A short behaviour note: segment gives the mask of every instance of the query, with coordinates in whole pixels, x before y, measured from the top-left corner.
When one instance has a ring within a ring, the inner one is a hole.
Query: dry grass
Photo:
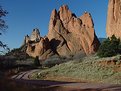
[[[70,81],[74,79],[77,79],[74,81],[95,82],[104,83],[121,84],[121,70],[118,70],[121,68],[119,64],[120,64],[120,58],[117,57],[119,56],[117,56],[110,58],[103,58],[101,59],[96,56],[89,56],[91,57],[87,57],[79,61],[74,60],[72,61],[57,65],[51,68],[46,69],[39,72],[40,73],[35,73],[31,75],[31,78],[34,79],[41,79],[54,80],[53,78],[55,78],[55,80],[64,80],[63,79],[65,76],[65,81],[69,80]],[[115,60],[115,64],[107,65],[102,65],[102,62],[105,61],[108,63],[107,61],[108,61],[112,62],[109,60]]]

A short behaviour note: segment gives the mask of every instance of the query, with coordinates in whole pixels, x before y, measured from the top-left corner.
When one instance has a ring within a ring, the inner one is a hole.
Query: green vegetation
[[[5,54],[5,56],[13,56],[17,58],[15,59],[22,60],[26,60],[27,58],[31,58],[30,57],[26,52],[26,45],[24,45],[19,48],[12,49],[12,50]]]
[[[0,62],[1,60],[0,65],[0,70],[6,70],[15,69],[19,69],[19,72],[22,68],[22,70],[26,69],[24,70],[28,69],[33,68],[35,67],[34,63],[34,59],[36,59],[31,57],[27,54],[26,55],[25,49],[26,51],[26,46],[25,45],[19,48],[14,49],[4,55],[1,55],[0,58]]]
[[[100,57],[109,57],[114,56],[121,53],[121,46],[120,39],[117,38],[113,35],[110,39],[108,38],[102,42],[102,43],[99,48],[97,55]]]
[[[42,62],[42,66],[45,67],[49,67],[49,68],[54,66],[57,65],[67,62],[74,60],[72,59],[76,60],[74,59],[79,60],[85,57],[86,55],[82,53],[80,53],[78,54],[65,56],[62,56],[54,55],[50,57],[44,61]]]
[[[55,55],[51,57],[42,62],[42,66],[45,67],[52,67],[58,64],[60,64],[68,61],[71,60],[65,57],[61,57],[57,55]]]
[[[40,66],[39,57],[37,55],[36,58],[35,57],[34,62],[35,66]]]
[[[121,78],[120,80],[121,75],[121,71],[115,71],[116,69],[120,69],[120,66],[110,64],[106,65],[101,64],[100,62],[103,62],[103,60],[110,62],[110,58],[111,59],[115,60],[115,63],[120,64],[119,57],[120,56],[116,56],[111,58],[112,57],[106,58],[101,58],[103,59],[96,57],[98,56],[89,56],[91,57],[86,57],[80,60],[81,61],[77,61],[75,60],[71,61],[57,65],[54,66],[54,67],[46,69],[41,70],[40,72],[34,73],[31,75],[31,79],[43,79],[52,80],[56,79],[59,80],[63,79],[61,77],[71,78],[74,79],[78,79],[75,81],[82,81],[91,82],[95,82],[108,83],[121,84]],[[51,79],[51,77],[53,78],[55,79]]]

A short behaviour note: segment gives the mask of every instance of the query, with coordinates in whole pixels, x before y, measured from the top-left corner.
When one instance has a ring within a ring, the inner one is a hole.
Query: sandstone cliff
[[[62,56],[73,55],[81,53],[86,54],[86,55],[91,54],[96,52],[98,48],[100,43],[99,42],[97,37],[95,34],[93,21],[91,16],[90,13],[86,12],[80,17],[76,17],[76,15],[70,11],[67,5],[64,5],[60,7],[59,11],[58,12],[55,8],[52,12],[50,19],[49,26],[49,30],[47,36],[48,37],[41,37],[39,32],[38,29],[33,30],[32,35],[30,36],[26,36],[24,41],[27,45],[27,49],[26,51],[29,55],[34,57],[39,56],[43,59],[45,59],[51,56],[51,55],[58,54],[56,55]]]
[[[121,39],[121,30],[120,32],[121,28],[121,0],[109,0],[108,9],[107,20],[107,24],[106,28],[107,36],[110,37],[113,35],[117,36],[116,37]]]
[[[86,12],[80,17],[81,18],[76,17],[76,15],[70,11],[67,5],[62,5],[64,6],[61,6],[58,12],[54,9],[52,12],[50,19],[48,36],[49,40],[52,45],[52,49],[58,53],[60,55],[72,55],[76,54],[80,52],[86,53],[87,55],[93,53],[97,50],[99,46],[99,42],[95,34],[94,29],[94,25],[90,14]]]

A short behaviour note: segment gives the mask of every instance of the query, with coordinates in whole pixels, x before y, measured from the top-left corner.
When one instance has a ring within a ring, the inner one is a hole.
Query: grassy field
[[[79,60],[74,60],[64,63],[58,65],[54,65],[56,66],[50,68],[44,69],[37,73],[33,73],[30,77],[32,79],[36,79],[53,80],[66,81],[87,82],[104,83],[117,84],[121,84],[121,57],[120,55],[112,57],[106,58],[97,58],[99,57],[92,55],[94,56],[90,56],[88,57],[82,58]]]

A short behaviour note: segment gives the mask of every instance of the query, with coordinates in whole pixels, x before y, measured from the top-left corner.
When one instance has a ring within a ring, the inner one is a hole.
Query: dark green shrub
[[[110,39],[108,38],[101,43],[103,44],[101,44],[97,53],[98,56],[101,57],[109,57],[119,54],[121,52],[121,48],[120,39],[117,38],[113,35]]]
[[[37,55],[34,61],[35,66],[40,66],[39,57]]]

